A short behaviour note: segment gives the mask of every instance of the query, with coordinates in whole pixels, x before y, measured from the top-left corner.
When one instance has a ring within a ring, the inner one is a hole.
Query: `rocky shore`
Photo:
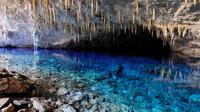
[[[71,79],[65,78],[62,77],[62,81],[57,77],[52,75],[44,76],[27,77],[26,76],[13,71],[9,71],[5,69],[0,69],[0,111],[3,112],[80,112],[97,112],[116,111],[114,112],[120,111],[124,111],[122,112],[128,111],[128,108],[107,102],[106,102],[104,97],[98,94],[93,92],[89,92],[87,89],[87,84]]]

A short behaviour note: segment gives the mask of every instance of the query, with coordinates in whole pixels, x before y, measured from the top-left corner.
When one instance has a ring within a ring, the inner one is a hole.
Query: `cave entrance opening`
[[[166,58],[164,59],[169,58],[171,50],[171,48],[169,44],[161,39],[162,38],[157,38],[155,34],[153,36],[147,29],[145,30],[142,29],[142,27],[137,27],[137,29],[136,33],[132,33],[131,31],[127,30],[117,30],[105,33],[100,33],[98,34],[90,40],[91,39],[85,39],[82,41],[80,41],[78,45],[73,46],[73,49],[79,50],[94,51],[98,51],[112,53],[119,55],[128,55],[137,56],[152,57],[161,59]]]

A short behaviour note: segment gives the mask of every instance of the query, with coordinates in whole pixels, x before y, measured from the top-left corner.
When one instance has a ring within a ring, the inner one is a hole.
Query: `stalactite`
[[[45,0],[45,6],[47,10],[49,5],[49,0]]]
[[[151,32],[152,24],[152,20],[150,19],[149,19],[148,24],[147,28],[148,26],[148,31]]]
[[[111,26],[111,21],[109,19],[108,27],[108,31],[111,32],[112,31]]]
[[[91,16],[94,16],[94,0],[91,0]]]
[[[118,20],[120,24],[121,22],[121,12],[119,11],[118,16]]]
[[[185,26],[184,29],[182,33],[182,36],[185,37],[188,30]]]
[[[157,29],[156,32],[157,39],[160,38],[161,33],[159,29]]]
[[[59,0],[59,2],[62,8],[64,5],[63,4],[63,0]]]
[[[56,25],[56,14],[54,6],[52,9],[53,11],[52,10],[53,18],[53,24]]]
[[[163,28],[163,34],[166,39],[167,39],[168,35],[167,28],[165,25]]]
[[[100,13],[99,12],[99,0],[96,0],[96,5],[95,5],[96,7],[95,10],[96,8],[95,13],[96,14]]]
[[[197,4],[197,0],[193,0],[193,4],[196,5]]]
[[[74,2],[73,0],[72,0],[65,0],[65,7],[67,10],[71,10],[72,6],[73,8]]]
[[[112,32],[114,36],[115,33],[115,26],[113,22],[112,27]]]
[[[92,42],[92,36],[91,31],[89,35],[90,35],[90,42]]]
[[[134,31],[134,25],[135,24],[131,25],[131,32],[133,35]]]
[[[33,7],[32,5],[32,7],[34,11],[34,18],[36,18],[36,13],[37,13],[36,9],[37,7],[37,0],[32,0]]]
[[[96,32],[96,25],[97,24],[93,23],[93,32]]]
[[[79,0],[78,3],[78,9],[77,13],[78,23],[80,19],[81,19],[82,11],[82,0]]]
[[[175,34],[174,36],[174,28],[173,24],[167,24],[167,29],[169,30],[169,34],[171,38],[174,38]]]
[[[153,20],[155,21],[156,17],[156,12],[155,7],[152,12],[153,12],[152,19]]]
[[[106,27],[106,17],[104,15],[103,20],[103,28],[105,31]]]
[[[146,10],[148,15],[149,13],[148,14],[149,11],[149,4],[148,0],[145,0],[146,6]]]
[[[139,2],[140,1],[136,0],[135,4],[136,6],[136,13],[138,16],[139,12]]]
[[[182,33],[182,27],[180,26],[178,26],[178,36],[181,37]]]
[[[185,4],[188,4],[188,0],[185,0]]]
[[[65,8],[67,11],[68,7],[68,0],[65,0]]]
[[[135,19],[135,14],[133,14],[132,17],[132,22],[134,25],[136,20]]]
[[[52,29],[53,27],[53,21],[52,23],[53,20],[52,19],[53,15],[52,8],[50,8],[49,13],[50,13],[49,18],[50,23],[51,27]]]

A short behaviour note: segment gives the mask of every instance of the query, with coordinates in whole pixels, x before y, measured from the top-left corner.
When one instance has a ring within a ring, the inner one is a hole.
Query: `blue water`
[[[200,112],[200,75],[199,71],[182,64],[176,64],[171,61],[159,61],[154,59],[141,57],[121,56],[100,53],[86,52],[67,51],[57,50],[38,50],[37,53],[32,50],[28,49],[5,49],[1,48],[0,51],[0,66],[8,69],[17,71],[21,73],[28,74],[38,74],[47,75],[52,74],[59,77],[67,77],[71,79],[79,80],[85,82],[90,85],[87,91],[91,91],[99,94],[104,96],[108,102],[118,105],[123,105],[128,107],[130,112],[132,110],[138,112]]]

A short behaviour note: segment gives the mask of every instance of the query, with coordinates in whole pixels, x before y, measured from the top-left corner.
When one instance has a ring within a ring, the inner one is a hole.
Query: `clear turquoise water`
[[[1,48],[0,51],[0,66],[8,69],[15,70],[22,73],[30,74],[39,73],[44,75],[53,74],[57,76],[62,76],[67,77],[72,79],[81,80],[86,82],[90,84],[88,91],[92,91],[98,93],[102,95],[106,98],[106,101],[116,104],[128,106],[131,110],[129,111],[144,112],[142,111],[151,112],[200,112],[200,75],[199,70],[195,70],[185,65],[177,64],[167,61],[163,62],[156,60],[148,58],[139,57],[123,56],[119,56],[100,53],[84,52],[67,51],[55,50],[39,50],[35,54],[33,50],[25,49],[5,49]]]

